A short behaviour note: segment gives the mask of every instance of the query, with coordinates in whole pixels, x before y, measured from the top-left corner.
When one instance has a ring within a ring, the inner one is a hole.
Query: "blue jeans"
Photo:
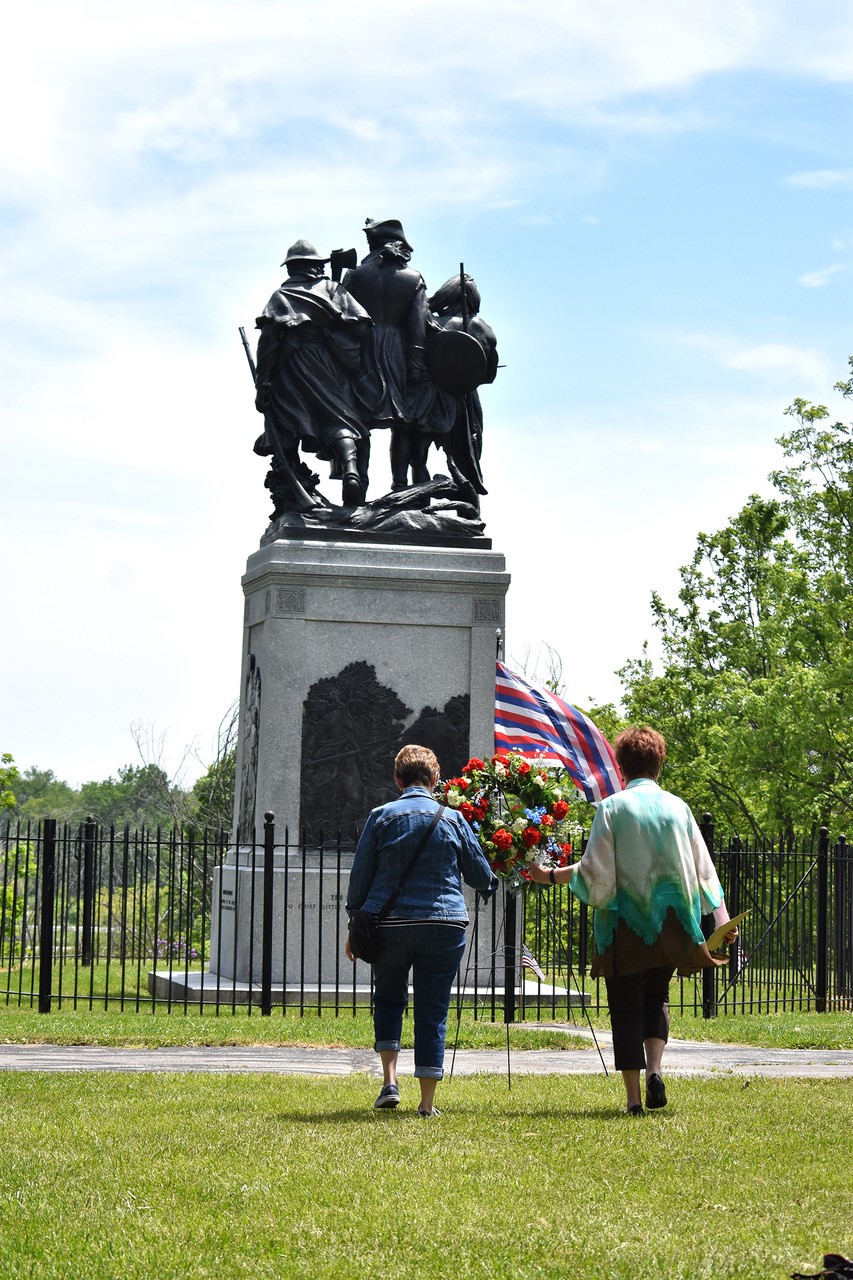
[[[404,926],[386,925],[381,927],[382,955],[374,967],[374,1010],[375,1050],[399,1051],[403,1017],[408,1001],[409,972],[412,971],[414,1018],[414,1039],[415,1077],[442,1080],[447,1018],[452,987],[464,953],[466,941],[465,930],[452,925],[423,922]]]

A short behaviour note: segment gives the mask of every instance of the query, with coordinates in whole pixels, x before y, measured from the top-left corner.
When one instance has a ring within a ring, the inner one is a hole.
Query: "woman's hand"
[[[724,937],[725,944],[731,944],[739,937],[739,930],[737,926],[734,926]]]
[[[549,869],[540,864],[534,863],[528,863],[525,869],[530,879],[536,883],[545,884],[550,883]]]
[[[350,961],[354,963],[355,957],[352,952],[348,938],[345,944],[345,952],[347,957]]]

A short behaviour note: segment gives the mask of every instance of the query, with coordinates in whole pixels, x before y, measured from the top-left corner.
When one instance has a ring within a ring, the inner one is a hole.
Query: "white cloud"
[[[782,343],[769,342],[729,352],[721,361],[724,366],[761,377],[783,374],[787,378],[800,378],[812,384],[816,383],[825,387],[829,384],[829,373],[828,362],[823,352],[812,348],[801,348]]]
[[[803,187],[816,190],[825,190],[848,189],[853,188],[853,168],[838,168],[807,171],[798,172],[787,176],[785,180],[788,185]]]
[[[827,284],[830,279],[837,274],[845,270],[845,267],[841,264],[836,263],[816,271],[807,273],[798,278],[798,283],[805,287],[810,288],[821,287]]]
[[[681,331],[670,335],[672,342],[695,350],[707,352],[718,366],[753,376],[772,385],[800,383],[796,393],[823,393],[832,382],[830,362],[825,353],[817,348],[770,341],[756,343],[728,334],[689,333]]]

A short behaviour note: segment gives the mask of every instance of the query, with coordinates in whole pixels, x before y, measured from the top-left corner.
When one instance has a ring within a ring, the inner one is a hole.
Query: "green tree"
[[[214,761],[192,787],[190,799],[194,818],[198,825],[216,829],[230,830],[232,820],[235,782],[236,748],[232,749]]]
[[[16,802],[15,786],[20,776],[14,763],[13,756],[9,753],[3,753],[0,757],[0,812],[15,809]]]
[[[128,824],[132,827],[161,825],[170,827],[174,820],[174,805],[173,790],[166,772],[155,763],[137,767],[129,765],[119,769],[117,778],[110,777],[102,781],[84,783],[79,792],[80,813],[85,816],[91,815],[99,824],[121,826]]]
[[[653,619],[662,641],[663,671],[656,674],[646,654],[621,669],[628,718],[652,723],[666,735],[670,753],[663,780],[699,810],[707,809],[731,825],[769,835],[801,833],[824,823],[842,824],[853,809],[853,670],[849,633],[853,624],[853,425],[829,421],[827,407],[798,400],[786,411],[797,426],[779,440],[787,465],[770,475],[779,496],[767,500],[754,495],[727,526],[713,535],[700,534],[692,561],[682,569],[678,604],[668,607],[656,593],[652,600]],[[853,379],[835,385],[844,397],[853,397]]]
[[[80,814],[78,793],[66,782],[58,778],[52,770],[29,767],[22,774],[16,788],[17,810],[18,816],[23,820],[37,821],[45,817],[53,817],[63,821],[69,821]]]

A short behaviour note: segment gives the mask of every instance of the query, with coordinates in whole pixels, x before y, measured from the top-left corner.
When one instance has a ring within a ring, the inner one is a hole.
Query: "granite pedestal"
[[[243,587],[245,595],[241,706],[237,761],[237,835],[243,845],[256,839],[267,810],[275,812],[279,833],[286,824],[293,842],[306,830],[314,840],[322,826],[328,839],[340,829],[348,840],[373,806],[393,797],[392,766],[395,753],[405,741],[418,741],[435,749],[444,771],[458,771],[469,754],[492,753],[494,724],[495,632],[504,627],[504,601],[509,582],[503,556],[488,549],[291,540],[274,541],[249,557]]]

